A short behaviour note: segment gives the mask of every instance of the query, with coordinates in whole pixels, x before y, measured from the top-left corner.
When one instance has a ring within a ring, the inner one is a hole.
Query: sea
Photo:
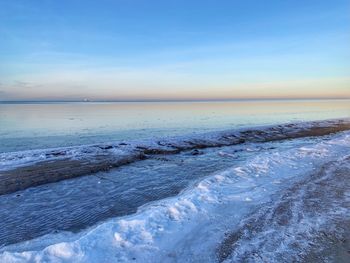
[[[350,117],[350,100],[238,100],[230,101],[171,102],[36,102],[0,102],[0,152],[9,152],[99,143],[120,140],[146,139],[166,136],[185,135],[192,133],[200,133],[245,127],[293,122]]]

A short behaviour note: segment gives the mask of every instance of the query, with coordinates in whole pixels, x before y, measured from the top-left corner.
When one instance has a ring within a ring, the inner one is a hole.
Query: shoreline
[[[350,119],[332,120],[293,123],[257,128],[250,128],[183,137],[166,139],[162,139],[147,143],[136,143],[118,142],[106,144],[72,147],[65,149],[42,150],[31,151],[38,154],[31,162],[24,163],[16,167],[0,170],[0,195],[7,194],[44,184],[56,182],[81,176],[90,175],[101,171],[105,171],[157,155],[162,155],[175,154],[186,151],[197,151],[198,149],[236,145],[244,143],[257,142],[266,142],[307,137],[323,136],[343,131],[350,130]],[[1,154],[0,157],[8,158],[10,162],[17,157],[19,160],[29,158],[25,154],[15,153],[17,156],[9,158],[9,154]],[[30,155],[30,152],[24,152]]]
[[[270,262],[283,262],[290,258],[299,257],[300,248],[304,258],[309,250],[308,245],[315,233],[326,230],[332,232],[334,224],[326,224],[334,219],[341,225],[341,219],[347,218],[344,202],[339,202],[343,190],[348,191],[348,180],[343,175],[349,172],[349,131],[330,136],[272,143],[264,148],[268,151],[252,152],[249,158],[245,159],[226,169],[210,173],[178,195],[145,204],[134,213],[119,217],[114,217],[92,225],[79,233],[51,232],[47,235],[41,235],[36,239],[4,247],[1,251],[0,258],[9,261],[15,259],[19,262],[25,262],[31,259],[41,261],[60,260],[64,257],[56,251],[64,251],[68,253],[65,259],[78,262],[91,262],[102,253],[106,258],[140,262],[172,262],[176,259],[210,259],[212,263],[217,261],[216,248],[229,234],[251,220],[251,215],[257,219],[252,221],[252,234],[253,242],[244,242],[240,255],[254,255],[250,246],[262,244],[258,254],[270,258]],[[16,206],[20,213],[8,212],[9,217],[14,216],[19,219],[28,216],[32,210],[41,218],[45,218],[42,223],[32,225],[39,228],[52,221],[38,208],[47,206],[48,199],[44,197],[56,193],[52,205],[59,205],[64,191],[67,198],[71,198],[71,191],[65,191],[75,184],[78,192],[90,191],[77,180],[88,180],[92,176],[31,189],[20,198],[15,195],[3,196],[5,210],[7,204],[10,200],[21,202],[28,200],[23,207]],[[101,191],[101,200],[110,199],[109,191]],[[93,202],[87,201],[88,207],[96,207],[103,202]],[[52,216],[57,217],[58,209],[50,209]],[[250,152],[251,144],[239,146]],[[77,198],[78,206],[83,205],[86,200]],[[40,188],[46,195],[38,195],[35,190]],[[338,169],[343,169],[342,173],[333,176]],[[56,192],[56,185],[62,190]],[[97,185],[90,184],[94,190]],[[23,224],[15,224],[22,227],[27,225]],[[206,156],[204,160],[209,160],[210,156]],[[277,260],[281,255],[284,260]],[[316,212],[315,216],[308,212]],[[164,167],[169,167],[167,161]],[[37,200],[43,200],[38,205]],[[207,149],[216,151],[221,149]],[[27,220],[34,220],[29,216]],[[59,223],[63,219],[57,218]],[[71,214],[67,213],[69,219]]]

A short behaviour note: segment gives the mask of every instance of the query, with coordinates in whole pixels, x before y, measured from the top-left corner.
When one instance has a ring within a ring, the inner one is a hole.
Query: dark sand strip
[[[0,173],[0,195],[6,194],[32,187],[44,184],[51,183],[84,175],[93,174],[102,171],[107,171],[115,167],[117,167],[139,160],[144,159],[142,153],[135,153],[135,154],[123,157],[117,158],[113,156],[95,156],[93,160],[89,159],[78,160],[66,159],[39,162],[33,165],[21,167],[14,170],[7,171]]]
[[[70,157],[65,158],[66,154],[65,150],[46,150],[46,155],[50,157],[50,160],[28,164],[28,165],[0,172],[0,195],[6,194],[43,184],[55,182],[80,176],[92,174],[101,171],[106,171],[116,167],[147,158],[153,155],[166,154],[174,154],[185,151],[211,147],[217,147],[235,145],[247,142],[265,142],[306,137],[327,135],[341,131],[350,130],[350,120],[334,120],[280,125],[257,129],[249,129],[228,131],[209,136],[201,135],[193,136],[183,140],[179,139],[171,139],[159,140],[155,144],[147,145],[137,145],[131,146],[131,150],[125,155],[118,156],[109,150],[122,149],[128,145],[127,143],[96,145],[87,147],[95,148],[98,147],[100,151],[98,155],[94,155],[88,154],[80,159],[74,159]]]

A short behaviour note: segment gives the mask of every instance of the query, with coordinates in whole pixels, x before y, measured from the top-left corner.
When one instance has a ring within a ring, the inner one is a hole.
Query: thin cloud
[[[34,89],[41,88],[42,86],[41,84],[37,84],[32,82],[16,80],[16,82],[15,80],[11,86],[13,88],[22,89],[26,90],[24,89]]]
[[[2,90],[0,90],[0,101],[9,99],[11,97],[6,91]]]
[[[33,86],[30,82],[22,81],[17,81],[19,80],[15,81],[14,82],[13,86],[21,88],[32,88]]]

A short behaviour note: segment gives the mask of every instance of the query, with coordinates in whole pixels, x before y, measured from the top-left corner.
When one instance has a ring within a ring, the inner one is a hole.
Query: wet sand
[[[350,120],[336,120],[279,125],[260,129],[248,129],[237,131],[219,133],[215,138],[197,137],[190,137],[186,140],[180,142],[176,141],[159,140],[156,145],[137,145],[126,155],[116,156],[110,153],[110,150],[127,147],[128,143],[95,145],[90,147],[98,147],[102,154],[79,159],[65,158],[66,152],[63,150],[53,150],[45,154],[54,158],[49,160],[27,165],[10,170],[0,171],[0,195],[11,193],[31,187],[95,173],[100,171],[104,171],[140,160],[147,158],[152,155],[165,154],[175,154],[183,151],[187,151],[211,147],[217,147],[233,145],[249,142],[264,142],[315,136],[320,136],[327,135],[346,130],[350,130]]]
[[[317,239],[317,247],[312,249],[311,248],[303,258],[302,261],[303,263],[316,262],[329,262],[344,263],[348,263],[350,258],[350,220],[346,220],[342,221],[339,221],[337,225],[337,229],[341,229],[344,231],[342,237],[336,234],[331,232],[321,232]]]
[[[262,207],[252,214],[235,230],[230,232],[218,248],[217,255],[220,262],[227,260],[231,262],[330,262],[349,262],[350,252],[350,155],[339,162],[330,163],[323,167],[316,173],[297,183],[285,191],[273,202]]]

